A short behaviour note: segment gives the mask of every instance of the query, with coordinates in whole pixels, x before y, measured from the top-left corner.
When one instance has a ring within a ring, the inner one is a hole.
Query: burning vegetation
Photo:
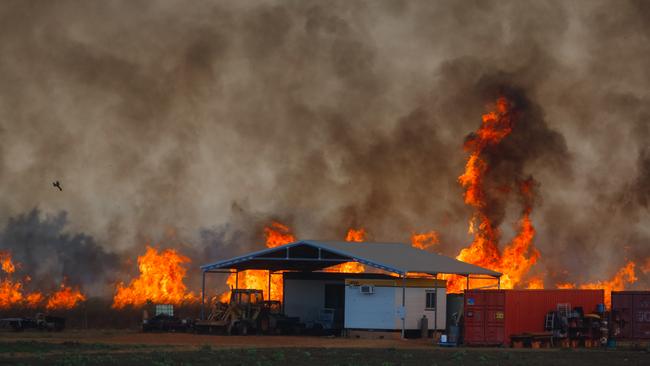
[[[532,176],[523,174],[521,169],[515,174],[498,174],[497,164],[509,158],[503,156],[503,147],[526,119],[526,110],[519,105],[517,100],[503,96],[497,98],[490,111],[483,115],[480,127],[467,137],[463,147],[468,154],[464,172],[457,178],[464,191],[464,203],[472,208],[468,232],[473,237],[471,243],[457,254],[456,259],[503,273],[500,286],[507,289],[516,288],[541,289],[545,287],[545,275],[532,270],[542,257],[534,243],[536,232],[532,219],[539,184]],[[200,298],[185,285],[190,258],[173,249],[161,250],[147,246],[144,254],[137,258],[139,275],[127,284],[120,282],[116,284],[112,304],[113,309],[142,306],[149,302],[171,304],[195,303]],[[77,288],[61,283],[58,289],[46,295],[42,292],[26,290],[32,279],[26,275],[23,280],[16,279],[15,273],[21,265],[13,262],[10,251],[0,251],[0,267],[2,271],[0,286],[0,310],[15,307],[34,308],[43,307],[48,310],[71,309],[86,300],[86,296]],[[282,273],[269,274],[266,270],[247,270],[228,276],[226,283],[229,288],[262,289],[266,300],[282,300]],[[585,283],[556,283],[557,288],[605,289],[606,303],[610,303],[611,291],[621,290],[638,280],[635,268],[645,274],[650,272],[650,257],[637,265],[633,260],[628,262],[611,279]],[[495,206],[505,207],[505,201],[514,195],[520,207],[515,225],[514,236],[508,241],[503,241],[500,218],[494,218]],[[297,240],[290,227],[274,220],[263,229],[266,248],[274,248]],[[412,247],[433,252],[440,244],[439,233],[432,230],[412,234],[410,239]],[[328,272],[359,273],[367,271],[363,264],[348,262],[324,270]],[[466,277],[450,275],[442,277],[447,280],[448,292],[461,292],[466,286]],[[362,242],[368,239],[366,228],[356,227],[348,230],[344,239],[349,242]],[[495,286],[495,280],[473,279],[471,287]],[[216,299],[225,303],[229,300],[230,290],[218,295]],[[270,275],[270,295],[267,289]]]
[[[172,249],[167,249],[160,251],[155,248],[147,246],[145,254],[138,257],[138,266],[140,274],[127,285],[120,282],[117,286],[115,295],[113,299],[113,308],[119,309],[128,306],[141,306],[150,301],[155,303],[174,304],[196,301],[197,297],[194,293],[188,291],[184,281],[187,270],[184,266],[191,260]]]
[[[62,283],[59,289],[46,296],[42,293],[37,291],[33,292],[26,292],[24,284],[31,282],[31,278],[27,275],[23,281],[13,279],[14,274],[21,264],[13,264],[11,253],[7,251],[0,251],[0,266],[4,274],[0,280],[0,309],[6,309],[19,307],[30,308],[38,308],[44,305],[47,310],[59,310],[72,309],[80,303],[86,300],[86,296],[81,293],[79,289],[75,289]]]
[[[261,270],[248,270],[243,271],[238,274],[230,274],[226,282],[229,288],[258,289],[268,289],[269,271]],[[269,226],[264,228],[265,244],[266,248],[272,248],[296,241],[295,237],[288,226],[274,220]],[[276,300],[280,301],[282,298],[282,277],[279,275],[271,276],[271,298],[269,298],[268,291],[264,291],[264,296],[266,300]],[[230,289],[219,296],[219,301],[224,302],[228,302],[230,298]]]

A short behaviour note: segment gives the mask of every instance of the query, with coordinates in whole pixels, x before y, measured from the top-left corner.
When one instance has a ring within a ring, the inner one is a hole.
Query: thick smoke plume
[[[117,255],[109,252],[104,248],[97,244],[91,236],[81,233],[72,234],[65,232],[67,221],[67,215],[64,211],[51,216],[45,216],[35,209],[11,219],[0,233],[0,248],[8,250],[18,262],[18,274],[31,277],[28,286],[35,289],[56,289],[63,282],[73,285],[84,287],[92,294],[102,293],[108,287],[112,287],[117,274],[119,259]]]
[[[0,249],[10,248],[28,271],[67,278],[92,293],[111,293],[104,286],[135,272],[135,259],[147,245],[173,246],[192,259],[192,267],[263,246],[263,225],[276,218],[290,225],[299,238],[342,239],[348,227],[365,227],[371,241],[408,241],[412,232],[438,231],[442,253],[454,255],[473,240],[466,230],[471,211],[462,201],[463,189],[457,182],[466,160],[463,143],[491,102],[503,92],[525,107],[526,121],[490,157],[491,216],[509,237],[521,208],[514,197],[500,200],[500,183],[532,175],[539,184],[532,219],[538,234],[534,243],[542,255],[535,270],[547,277],[549,286],[559,281],[584,282],[609,277],[628,260],[650,257],[650,154],[648,149],[650,117],[650,11],[645,1],[220,1],[170,2],[3,1],[0,9],[0,222],[5,223]],[[198,283],[198,270],[189,270],[193,285]],[[648,287],[648,278],[640,275],[637,286]],[[63,192],[51,186],[59,179]]]

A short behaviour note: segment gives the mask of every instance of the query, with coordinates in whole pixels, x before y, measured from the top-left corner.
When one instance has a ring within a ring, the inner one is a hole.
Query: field
[[[650,353],[646,350],[559,350],[521,350],[490,348],[459,348],[453,349],[435,348],[423,340],[374,340],[316,337],[249,336],[245,337],[184,334],[144,334],[136,332],[107,330],[103,331],[68,331],[61,333],[0,333],[0,365],[228,365],[382,365],[520,365],[531,366],[552,364],[560,366],[601,365],[650,365]]]

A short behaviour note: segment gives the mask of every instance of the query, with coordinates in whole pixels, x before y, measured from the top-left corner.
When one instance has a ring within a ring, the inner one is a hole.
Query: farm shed
[[[349,304],[343,306],[346,329],[361,326],[367,329],[374,324],[393,324],[396,316],[398,326],[388,329],[401,329],[403,336],[408,327],[426,313],[427,301],[433,304],[445,301],[439,300],[438,291],[444,296],[444,287],[437,280],[438,274],[454,274],[468,277],[493,278],[498,285],[501,274],[496,272],[441,255],[414,248],[403,243],[384,243],[321,241],[306,240],[263,250],[201,266],[203,273],[203,285],[202,294],[205,294],[205,276],[209,273],[237,273],[241,271],[252,269],[269,271],[269,285],[272,273],[282,274],[286,278],[292,276],[291,272],[301,273],[294,276],[305,276],[305,272],[314,272],[348,262],[358,262],[379,273],[364,273],[362,277],[346,273],[343,277],[336,280],[345,285],[335,290],[331,286],[329,291],[338,291],[342,294],[344,303]],[[371,322],[362,320],[360,310],[365,307],[389,309],[393,315],[390,320],[381,319],[381,315],[362,314],[373,318]],[[327,278],[322,278],[305,285],[301,291],[305,294],[326,291],[323,282]],[[420,292],[424,297],[422,312],[409,314],[408,302],[419,300],[412,300]],[[440,319],[444,319],[445,309],[433,306],[433,314],[429,324],[435,328],[440,312]],[[284,308],[287,313],[297,306],[292,298],[284,298]],[[424,274],[433,276],[429,283],[420,282],[421,287],[414,285],[423,279],[415,278]],[[386,277],[372,277],[376,274],[382,274]],[[322,306],[326,306],[324,296]],[[322,288],[316,291],[311,287]],[[206,303],[202,297],[202,304]],[[388,282],[375,282],[381,280]],[[305,295],[300,298],[310,297]]]
[[[386,331],[401,330],[401,309],[402,281],[399,277],[376,273],[286,272],[283,277],[284,311],[288,316],[299,317],[308,327],[321,326],[326,329],[371,330],[379,330]],[[427,317],[429,329],[445,329],[446,281],[427,278],[406,278],[405,283],[405,330],[420,330],[420,320],[423,316]],[[327,321],[328,313],[332,315],[331,323]]]

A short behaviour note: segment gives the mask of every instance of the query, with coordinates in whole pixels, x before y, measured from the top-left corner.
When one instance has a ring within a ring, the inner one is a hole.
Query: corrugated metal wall
[[[637,339],[650,339],[650,291],[624,291],[620,292],[612,292],[612,309],[620,319],[622,333],[619,338],[632,340]]]

